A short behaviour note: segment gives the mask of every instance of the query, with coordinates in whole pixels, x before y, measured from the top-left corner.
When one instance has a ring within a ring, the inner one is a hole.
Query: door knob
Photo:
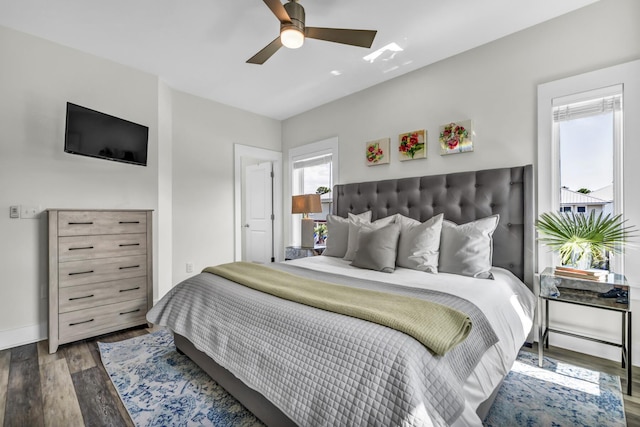
[[[248,223],[244,225],[245,228],[249,228],[250,226]]]

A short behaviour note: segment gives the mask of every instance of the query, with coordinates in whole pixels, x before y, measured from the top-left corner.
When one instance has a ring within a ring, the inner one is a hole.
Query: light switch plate
[[[20,206],[10,206],[10,218],[20,218]]]

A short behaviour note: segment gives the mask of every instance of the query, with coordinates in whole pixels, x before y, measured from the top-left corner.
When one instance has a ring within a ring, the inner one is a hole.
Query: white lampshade
[[[304,35],[301,31],[294,27],[290,27],[281,31],[280,38],[283,45],[288,48],[292,49],[296,49],[300,47],[304,44]]]

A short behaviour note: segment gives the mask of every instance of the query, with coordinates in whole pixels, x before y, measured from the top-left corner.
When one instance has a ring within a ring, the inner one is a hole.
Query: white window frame
[[[633,79],[640,65],[640,60],[543,84],[538,86],[538,133],[537,210],[538,214],[551,211],[558,211],[560,202],[559,194],[560,182],[560,156],[557,138],[552,137],[556,127],[553,122],[553,109],[554,99],[564,98],[570,102],[572,98],[577,102],[583,93],[592,94],[599,90],[609,94],[611,87],[621,85],[623,89],[623,110],[626,109],[625,99],[626,95],[625,82]],[[624,140],[614,141],[614,214],[624,214],[625,201],[623,197],[624,192],[623,185],[625,173],[623,169],[624,158],[623,154]],[[558,255],[538,244],[537,266],[539,271],[548,266],[553,266],[559,264]],[[618,273],[624,274],[624,254],[613,258],[612,269]],[[619,121],[622,137],[629,131],[625,127],[620,114]],[[627,111],[623,112],[624,116],[631,113]]]
[[[338,137],[336,136],[322,140],[296,147],[290,149],[288,153],[288,174],[289,186],[285,204],[285,212],[291,212],[291,197],[293,193],[293,165],[295,162],[313,157],[331,154],[332,158],[332,185],[338,184],[339,168],[339,152]],[[289,241],[293,244],[299,244],[300,232],[299,227],[300,225],[298,221],[291,221],[291,215],[289,215],[290,225],[288,228],[290,231]],[[330,196],[333,197],[333,189]]]

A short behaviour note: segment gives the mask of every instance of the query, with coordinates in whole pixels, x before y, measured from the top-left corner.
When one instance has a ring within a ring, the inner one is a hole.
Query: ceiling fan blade
[[[377,31],[371,30],[338,29],[334,28],[306,27],[305,32],[306,37],[339,43],[367,48],[371,47]]]
[[[247,63],[258,64],[262,64],[272,56],[282,45],[281,39],[279,35],[278,37],[265,47],[256,54],[253,57],[246,61]]]
[[[264,2],[278,19],[281,22],[290,22],[291,20],[286,10],[280,0],[263,0]]]

